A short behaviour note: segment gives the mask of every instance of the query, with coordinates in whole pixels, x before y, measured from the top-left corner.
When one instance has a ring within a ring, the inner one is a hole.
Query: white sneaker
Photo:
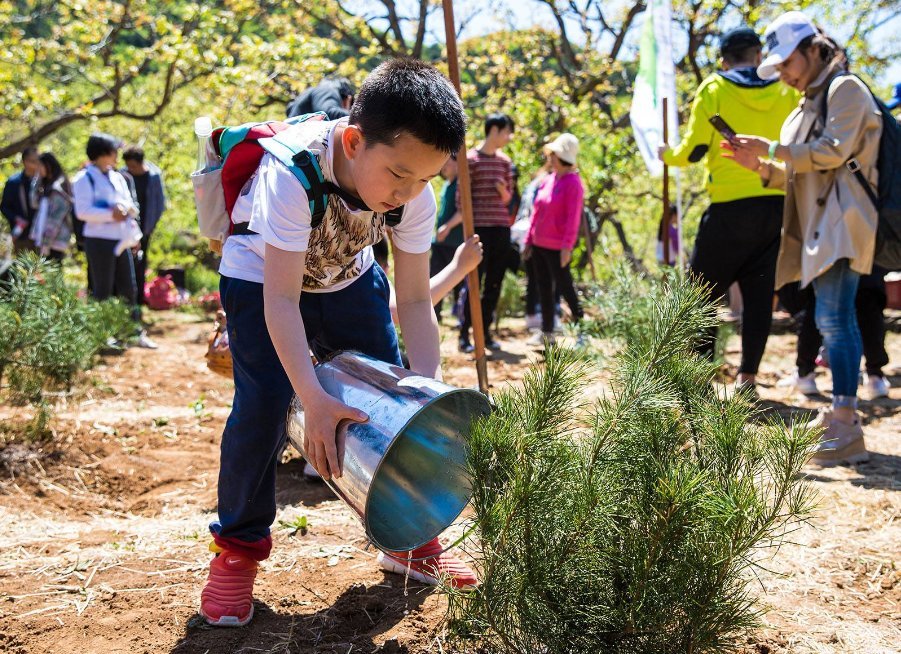
[[[865,383],[865,391],[869,399],[888,398],[890,385],[887,379],[883,376],[867,375]]]
[[[539,312],[533,315],[526,315],[525,324],[528,331],[536,331],[542,329],[542,314]],[[554,323],[554,330],[556,331],[561,328],[561,324],[560,317],[555,314]]]
[[[797,371],[788,376],[786,376],[777,381],[777,387],[795,390],[805,395],[816,395],[820,393],[816,383],[816,373],[812,372],[804,376],[799,376]]]
[[[550,333],[538,332],[531,337],[527,342],[528,345],[544,347],[556,344],[556,338],[553,332]]]
[[[158,344],[147,336],[145,332],[142,331],[135,343],[136,346],[147,349],[158,349]]]

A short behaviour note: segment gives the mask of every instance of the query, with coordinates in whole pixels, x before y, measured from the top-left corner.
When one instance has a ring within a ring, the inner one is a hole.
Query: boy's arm
[[[454,287],[462,281],[471,270],[478,266],[482,259],[482,248],[478,235],[474,234],[457,248],[451,262],[430,279],[430,294],[433,305],[437,305]]]
[[[343,440],[339,441],[337,430],[340,422],[346,420],[365,422],[368,418],[365,413],[344,404],[326,393],[319,383],[312,365],[299,305],[305,266],[306,251],[292,252],[267,244],[264,262],[264,307],[266,324],[275,349],[291,383],[304,408],[305,418],[303,448],[310,462],[325,480],[341,476],[344,445]]]
[[[438,326],[431,299],[429,280],[429,253],[412,254],[395,247],[394,252],[395,285],[397,301],[397,313],[412,370],[424,376],[441,380]]]

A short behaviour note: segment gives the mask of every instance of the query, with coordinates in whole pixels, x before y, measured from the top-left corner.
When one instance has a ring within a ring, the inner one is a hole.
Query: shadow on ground
[[[277,608],[256,600],[254,620],[244,628],[216,628],[208,626],[198,614],[188,622],[184,633],[170,654],[191,654],[249,652],[292,654],[346,654],[351,651],[361,654],[412,654],[411,646],[391,637],[377,645],[378,637],[418,610],[434,589],[411,585],[407,591],[384,584],[371,585],[355,584],[343,592],[330,606],[311,612],[302,609],[308,603],[294,598],[283,598]],[[420,643],[427,635],[428,627],[412,625],[411,640]]]

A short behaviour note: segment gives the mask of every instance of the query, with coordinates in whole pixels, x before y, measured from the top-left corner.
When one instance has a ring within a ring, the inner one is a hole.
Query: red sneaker
[[[201,605],[200,612],[208,624],[215,626],[244,626],[253,618],[253,586],[258,566],[257,561],[223,549],[211,561],[208,579],[201,595]],[[215,546],[211,544],[211,550],[216,551]]]
[[[382,552],[378,555],[377,560],[381,568],[387,571],[405,575],[423,583],[436,586],[441,578],[449,579],[452,587],[459,589],[474,587],[479,584],[478,578],[472,569],[456,557],[446,552],[442,552],[442,546],[436,537],[428,543],[410,552],[399,552],[388,554]]]

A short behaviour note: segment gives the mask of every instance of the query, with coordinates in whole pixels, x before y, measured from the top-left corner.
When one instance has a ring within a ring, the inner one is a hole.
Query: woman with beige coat
[[[877,180],[877,160],[882,118],[868,87],[856,77],[847,73],[845,56],[832,40],[820,33],[803,13],[794,11],[781,15],[766,31],[767,56],[757,70],[761,79],[780,77],[783,82],[804,92],[800,105],[783,123],[779,142],[741,134],[725,146],[737,163],[758,173],[764,186],[782,188],[786,191],[781,244],[776,274],[776,288],[800,279],[802,288],[812,283],[816,298],[816,323],[825,340],[833,378],[833,401],[830,409],[823,409],[811,425],[824,430],[812,461],[824,465],[868,460],[857,405],[857,389],[862,343],[854,306],[859,278],[872,270],[878,213],[851,168],[858,166],[875,191]]]

